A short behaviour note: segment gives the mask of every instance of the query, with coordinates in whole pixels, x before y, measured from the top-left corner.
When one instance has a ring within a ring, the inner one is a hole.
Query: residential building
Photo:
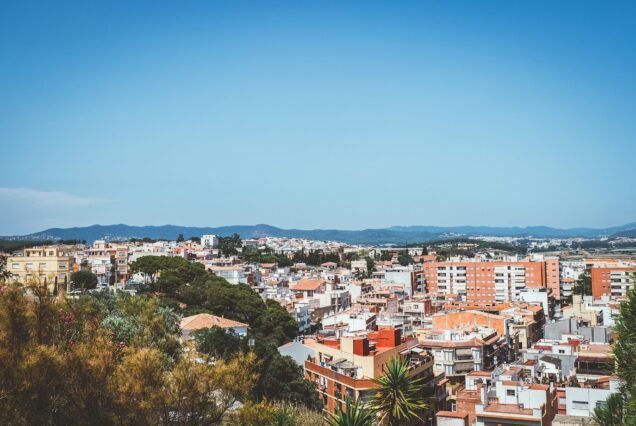
[[[636,272],[636,267],[632,266],[606,266],[602,267],[591,267],[592,297],[597,298],[608,295],[613,298],[626,298],[628,289],[634,287],[634,275]]]
[[[230,332],[242,337],[246,337],[248,332],[249,327],[247,324],[217,316],[203,313],[183,318],[180,323],[181,336],[184,341],[192,339],[191,335],[194,331],[216,327],[220,327],[230,334]]]
[[[507,350],[507,342],[505,337],[499,335],[495,329],[480,326],[476,327],[467,327],[463,329],[446,329],[416,330],[420,344],[434,355],[434,372],[443,372],[449,377],[457,376],[461,377],[472,371],[490,370],[501,363]]]
[[[551,426],[553,419],[557,412],[558,401],[556,388],[545,384],[537,384],[527,381],[522,368],[512,367],[502,372],[472,372],[467,375],[465,385],[460,386],[457,392],[457,418],[468,418],[468,424],[474,424],[480,426],[500,425]],[[445,411],[442,416],[443,421],[450,417]]]
[[[206,269],[212,272],[216,275],[226,280],[231,284],[241,284],[252,285],[254,282],[254,277],[252,272],[248,271],[245,267],[241,265],[225,266],[213,266],[206,264]]]
[[[357,260],[351,261],[351,271],[354,273],[359,273],[366,274],[367,272],[367,263],[365,259],[361,259],[363,260]]]
[[[425,291],[431,294],[455,294],[462,300],[484,303],[498,303],[521,300],[520,295],[522,289],[529,288],[547,288],[555,299],[560,297],[558,258],[547,258],[543,260],[478,261],[478,259],[441,262],[429,262],[423,264]]]
[[[201,237],[201,245],[206,248],[217,248],[219,243],[219,239],[216,235],[206,234]]]
[[[608,378],[607,382],[608,386],[604,388],[597,385],[594,387],[565,387],[565,396],[566,414],[570,416],[592,417],[596,408],[605,406],[607,398],[612,394],[620,391],[621,382],[618,377],[613,376]]]
[[[52,292],[55,287],[55,282],[59,286],[67,283],[70,278],[70,274],[74,272],[75,258],[62,247],[56,246],[44,246],[24,249],[22,256],[11,256],[7,258],[7,269],[12,275],[13,280],[25,284],[29,284],[35,281],[41,284],[46,284]]]
[[[434,376],[433,371],[433,357],[414,339],[403,339],[400,330],[392,328],[381,328],[377,331],[356,335],[343,336],[337,339],[329,338],[305,339],[304,344],[315,350],[315,356],[305,361],[304,370],[306,379],[316,383],[320,400],[326,413],[335,413],[340,406],[344,409],[346,397],[354,401],[360,398],[373,397],[375,384],[373,380],[384,374],[384,367],[392,358],[400,358],[408,360],[410,377],[423,379],[428,393],[436,401],[443,401],[446,396],[443,389],[435,384],[443,380],[443,375]]]

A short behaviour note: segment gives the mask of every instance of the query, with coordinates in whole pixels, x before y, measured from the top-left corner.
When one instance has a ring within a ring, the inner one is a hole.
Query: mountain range
[[[609,236],[636,237],[636,221],[626,225],[599,229],[593,228],[577,228],[563,229],[544,226],[520,227],[456,226],[447,227],[431,226],[397,226],[379,229],[349,230],[325,229],[304,230],[298,229],[284,229],[264,224],[215,227],[196,227],[172,225],[154,226],[132,226],[123,224],[111,225],[95,225],[83,227],[61,228],[53,228],[27,235],[0,237],[0,239],[17,240],[66,240],[77,239],[91,242],[98,239],[115,239],[145,238],[174,240],[181,234],[186,238],[208,234],[227,236],[237,232],[243,239],[270,236],[336,241],[352,244],[402,244],[470,236],[533,237],[550,238],[585,237],[591,238]]]

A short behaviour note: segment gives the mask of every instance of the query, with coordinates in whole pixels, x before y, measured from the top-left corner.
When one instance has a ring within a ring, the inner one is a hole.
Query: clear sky
[[[282,227],[358,229],[396,225],[491,225],[612,226],[636,220],[636,2],[536,1],[359,1],[269,2],[99,1],[0,2],[0,235],[35,232],[46,228],[121,223],[140,225],[174,224],[207,226],[266,223]]]

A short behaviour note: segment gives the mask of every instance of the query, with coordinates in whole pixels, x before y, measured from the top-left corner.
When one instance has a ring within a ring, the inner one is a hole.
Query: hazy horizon
[[[629,222],[602,227],[575,226],[573,227],[556,227],[548,225],[539,224],[533,225],[513,225],[507,226],[470,224],[450,225],[443,226],[432,224],[391,225],[377,228],[338,228],[334,227],[314,228],[298,228],[264,223],[244,224],[199,225],[193,225],[174,223],[152,224],[107,223],[95,223],[87,225],[62,227],[52,227],[40,229],[28,232],[18,233],[0,234],[3,236],[18,236],[34,234],[50,229],[84,228],[94,226],[117,226],[121,225],[135,227],[156,227],[169,226],[199,228],[241,227],[270,226],[281,229],[288,230],[301,230],[305,231],[322,230],[349,231],[360,231],[374,229],[405,228],[414,227],[462,228],[464,227],[485,228],[519,228],[521,229],[539,227],[544,227],[563,230],[574,229],[604,229],[636,224],[636,221]]]

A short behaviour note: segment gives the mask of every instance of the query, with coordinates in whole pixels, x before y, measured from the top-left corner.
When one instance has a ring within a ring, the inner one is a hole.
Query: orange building
[[[591,273],[592,297],[599,298],[602,296],[624,297],[628,294],[626,290],[634,286],[634,278],[633,274],[636,273],[636,267],[612,266],[607,266],[603,267],[593,267],[590,269]]]
[[[560,293],[560,263],[558,257],[546,257],[545,260],[546,287],[551,290],[552,295],[555,299],[559,300],[561,296]]]
[[[444,375],[434,376],[433,371],[433,356],[419,344],[417,339],[403,339],[400,330],[390,327],[381,327],[378,331],[359,336],[350,336],[337,339],[329,338],[305,339],[304,344],[315,350],[315,357],[306,360],[304,365],[305,379],[316,383],[319,397],[323,404],[324,412],[333,413],[341,406],[344,410],[347,397],[354,401],[360,398],[368,398],[374,395],[374,379],[383,375],[385,366],[392,358],[400,358],[408,360],[410,376],[422,378],[430,392],[442,400],[445,390],[441,386]]]
[[[487,303],[500,303],[519,299],[520,291],[525,288],[547,288],[551,290],[551,295],[556,298],[560,298],[559,273],[559,258],[547,258],[540,261],[501,261],[493,262],[465,261],[431,262],[423,264],[425,283],[424,288],[426,293],[435,294],[455,294],[463,296],[468,302]]]

